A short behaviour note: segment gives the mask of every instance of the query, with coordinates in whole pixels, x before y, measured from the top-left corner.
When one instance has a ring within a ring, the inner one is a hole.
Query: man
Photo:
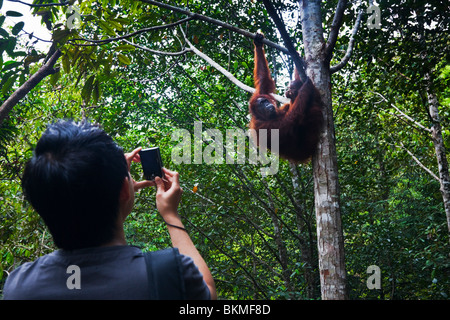
[[[22,183],[25,196],[47,225],[59,250],[19,267],[8,276],[4,289],[4,299],[152,299],[145,256],[139,248],[126,245],[123,224],[133,207],[135,192],[142,188],[157,185],[156,202],[158,211],[166,223],[174,248],[179,248],[176,260],[186,299],[216,299],[214,280],[205,262],[195,247],[183,226],[177,210],[182,194],[178,173],[165,169],[165,181],[158,177],[153,181],[134,181],[129,172],[131,161],[139,162],[139,148],[126,155],[102,129],[86,122],[58,121],[48,127],[37,144],[32,159],[28,162],[24,172]],[[152,261],[155,266],[160,261]]]

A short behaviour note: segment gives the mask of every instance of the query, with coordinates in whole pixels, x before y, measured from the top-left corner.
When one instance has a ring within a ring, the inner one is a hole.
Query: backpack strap
[[[181,258],[177,248],[171,248],[162,250],[144,253],[145,262],[146,262],[150,299],[155,300],[179,300],[186,299],[186,293],[184,285],[184,281],[181,268]]]

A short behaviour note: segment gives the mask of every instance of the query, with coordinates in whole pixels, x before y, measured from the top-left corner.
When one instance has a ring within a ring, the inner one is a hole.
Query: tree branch
[[[193,51],[190,49],[183,49],[182,51],[176,52],[169,52],[156,50],[145,47],[131,42],[125,39],[123,41],[139,49],[155,54],[159,55],[176,56],[184,55],[185,53]]]
[[[286,30],[285,26],[283,22],[277,13],[275,8],[270,0],[263,0],[264,5],[267,11],[271,17],[275,24],[282,37],[286,47],[288,50],[293,60],[301,79],[304,83],[307,79],[306,72],[305,74],[306,67],[305,63],[303,59],[298,53],[294,46],[290,37]]]
[[[58,48],[53,54],[47,62],[12,94],[0,107],[0,127],[4,120],[15,105],[24,97],[43,79],[47,76],[55,73],[59,71],[53,68],[55,64],[61,55],[61,52]]]
[[[153,5],[170,10],[176,12],[184,14],[193,19],[203,21],[220,26],[245,36],[246,37],[253,39],[256,37],[256,33],[252,33],[229,24],[200,14],[194,13],[184,9],[163,3],[155,1],[149,0],[138,0],[148,4]],[[285,53],[290,55],[289,50],[265,38],[261,41],[266,45],[281,51]]]
[[[47,7],[56,6],[64,6],[70,4],[70,1],[67,1],[59,3],[55,3],[39,4],[31,4],[18,0],[8,0],[6,1],[19,3],[35,8]]]
[[[421,129],[431,133],[432,131],[431,129],[427,128],[419,123],[409,116],[407,115],[403,112],[397,107],[393,104],[390,104],[394,109],[402,115],[402,117],[406,118],[407,119],[413,124]],[[382,98],[385,102],[388,102],[388,100],[381,94],[377,92],[373,92]]]
[[[53,40],[46,40],[36,36],[32,33],[35,33],[33,32],[30,33],[23,29],[20,31],[40,41],[48,43],[53,43]]]
[[[185,41],[189,47],[189,49],[201,58],[205,60],[209,64],[220,72],[233,83],[242,89],[250,93],[254,93],[255,89],[251,87],[246,85],[240,81],[236,78],[229,72],[209,57],[194,46],[192,44],[187,38],[182,29],[181,30]],[[274,94],[271,95],[279,102],[282,103],[286,103],[290,101],[290,100],[284,97]]]
[[[224,255],[230,259],[234,264],[243,270],[243,271],[248,277],[253,284],[253,285],[259,290],[255,293],[261,296],[265,299],[267,299],[266,291],[261,287],[255,277],[247,270],[249,269],[244,266],[236,259],[230,254],[228,253],[220,246],[210,237],[199,228],[198,228],[196,224],[190,221],[186,214],[184,213],[183,218],[204,237],[208,239],[211,243],[214,246]],[[184,208],[182,207],[183,213],[184,211]]]
[[[338,36],[340,27],[342,26],[343,17],[345,9],[347,5],[347,0],[339,0],[331,27],[326,46],[326,52],[325,56],[330,60],[331,60],[332,55]]]
[[[418,158],[414,156],[414,154],[405,147],[402,142],[400,142],[401,146],[400,147],[406,151],[413,159],[417,164],[427,172],[435,179],[439,182],[440,182],[440,180],[438,176],[436,175],[429,169],[424,165],[422,164]],[[397,147],[399,147],[398,145]]]
[[[363,8],[363,7],[360,0],[359,3],[359,10],[357,18],[355,22],[349,42],[347,50],[345,55],[342,59],[337,65],[333,66],[330,67],[330,73],[334,73],[342,69],[348,62],[353,52],[355,40],[356,35],[360,27],[362,18]],[[333,47],[329,53],[330,55],[330,61],[335,42],[332,47]],[[330,48],[332,48],[327,45],[327,52]]]
[[[120,40],[127,39],[145,32],[157,30],[161,29],[170,28],[189,21],[193,19],[194,18],[189,17],[180,20],[173,23],[162,25],[145,28],[136,31],[122,36],[111,38],[100,40],[94,40],[82,38],[80,38],[68,40],[69,43],[80,46],[93,46],[106,44],[115,41]],[[88,44],[82,44],[72,43],[75,41],[82,41],[91,42]]]

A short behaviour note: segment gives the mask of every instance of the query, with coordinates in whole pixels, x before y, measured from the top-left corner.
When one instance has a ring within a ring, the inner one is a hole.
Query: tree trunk
[[[61,55],[61,52],[58,48],[53,54],[47,62],[20,87],[0,106],[0,127],[5,119],[16,104],[24,97],[33,89],[38,85],[40,81],[49,75],[53,74],[58,71],[53,68],[55,64]]]
[[[306,212],[304,203],[301,199],[301,194],[306,191],[301,189],[299,177],[294,163],[290,163],[290,168],[292,176],[292,182],[294,193],[293,193],[296,216],[297,228],[299,233],[300,251],[300,260],[303,265],[303,272],[306,285],[307,299],[316,299],[318,296],[317,292],[318,274],[316,274],[316,270],[318,270],[318,263],[315,257],[315,249],[316,245],[313,238],[311,218],[309,220],[309,214]]]
[[[446,214],[449,234],[450,234],[450,180],[448,163],[442,132],[440,121],[438,105],[439,105],[438,100],[432,89],[432,84],[428,74],[426,77],[428,81],[427,90],[427,95],[429,112],[432,122],[432,139],[434,146],[438,165],[440,186],[440,190],[443,198],[444,208]]]
[[[271,218],[274,229],[274,236],[275,242],[277,246],[278,252],[278,256],[282,270],[282,276],[286,289],[291,293],[294,291],[291,282],[290,278],[291,272],[288,266],[288,255],[287,250],[282,238],[281,234],[281,230],[277,215],[275,206],[272,199],[272,195],[267,185],[266,191],[267,197],[268,195],[270,209],[266,210]]]
[[[325,55],[325,42],[323,36],[320,1],[305,1],[299,0],[305,52],[305,60],[307,64],[307,74],[319,91],[322,99],[324,110],[324,123],[317,152],[313,159],[315,203],[318,245],[318,252],[322,300],[346,299],[347,295],[343,235],[340,208],[340,193],[338,175],[334,125],[331,94],[331,79],[330,68]]]

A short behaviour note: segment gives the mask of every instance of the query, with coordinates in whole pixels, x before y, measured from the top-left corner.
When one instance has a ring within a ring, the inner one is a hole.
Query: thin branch
[[[19,3],[35,8],[47,7],[56,6],[64,6],[70,4],[70,1],[67,1],[59,3],[55,3],[39,4],[31,4],[18,0],[8,0],[6,1]]]
[[[187,186],[182,184],[182,188],[185,190],[189,190],[189,192],[202,199],[206,201],[207,202],[212,203],[210,204],[214,205],[221,206],[205,196],[201,195],[199,192],[195,192]]]
[[[190,76],[188,72],[184,69],[184,66],[180,64],[180,68],[184,75],[200,90],[208,97],[210,98],[210,100],[215,101],[215,100],[207,90],[198,84],[198,82]],[[223,110],[228,116],[235,124],[238,128],[239,126],[237,119],[234,117],[235,113],[230,112],[229,108],[224,107]],[[241,105],[237,103],[234,100],[230,99],[230,103],[234,105],[237,110],[241,110],[242,112],[242,108]],[[207,103],[213,107],[214,103],[210,103],[209,101]]]
[[[229,72],[209,57],[205,54],[196,48],[187,40],[186,41],[186,42],[191,50],[197,55],[201,58],[203,59],[209,64],[220,72],[233,83],[239,87],[240,88],[248,92],[253,93],[255,89],[242,83]]]
[[[438,176],[436,175],[429,169],[424,165],[422,164],[418,158],[414,156],[414,154],[405,147],[402,142],[400,142],[401,146],[400,147],[406,151],[413,159],[417,164],[427,172],[435,179],[439,182],[440,182],[440,180]],[[399,147],[398,145],[397,147]]]
[[[304,61],[295,48],[289,35],[286,30],[285,26],[283,22],[277,13],[275,8],[270,0],[263,0],[264,6],[274,22],[283,39],[284,42],[293,60],[300,78],[304,83],[307,79],[306,72],[306,66]]]
[[[28,32],[23,29],[20,31],[23,32],[28,35],[40,41],[49,43],[53,43],[53,40],[46,40],[38,37],[33,34],[33,32],[31,33]]]
[[[338,37],[339,31],[340,27],[341,29],[343,18],[344,12],[347,5],[347,0],[339,0],[330,30],[326,46],[326,57],[331,60],[332,53],[334,49]]]
[[[184,14],[193,19],[203,21],[220,26],[235,32],[243,35],[246,37],[253,39],[256,37],[256,33],[252,33],[229,24],[200,14],[194,13],[184,9],[167,4],[155,1],[149,0],[140,0],[140,1],[148,4],[153,5],[170,10],[176,12]],[[265,38],[261,41],[266,45],[281,51],[285,53],[291,55],[288,49],[281,46]]]
[[[161,29],[170,28],[189,21],[193,18],[189,17],[180,20],[173,23],[145,28],[136,31],[122,36],[116,37],[100,40],[94,40],[82,38],[72,39],[67,41],[69,42],[79,46],[90,46],[103,45],[114,41],[126,39],[147,32]],[[82,41],[91,42],[88,44],[81,44],[73,43],[75,41]]]
[[[261,205],[261,209],[264,210],[270,214],[273,214],[276,218],[286,229],[291,235],[300,240],[300,236],[291,229],[289,225],[282,218],[278,216],[268,203],[256,193],[256,188],[255,190],[254,185],[251,181],[246,175],[240,167],[233,167],[234,171],[236,175],[244,178],[245,179],[241,179],[243,186],[247,188],[255,198],[259,201]],[[238,170],[239,171],[239,175],[235,172]]]
[[[412,80],[412,78],[407,76],[407,75],[404,74],[397,70],[394,70],[395,72],[407,80],[410,81]],[[377,57],[379,56],[375,57],[379,64],[384,64],[384,66],[389,67],[385,61],[379,57]],[[392,71],[392,67],[387,71],[391,73]]]
[[[55,73],[58,71],[53,68],[57,61],[61,55],[61,52],[58,48],[43,66],[35,73],[24,83],[1,105],[0,110],[0,127],[2,123],[14,106],[24,97],[43,79],[47,76]]]
[[[151,79],[139,80],[135,80],[138,82],[147,83],[152,82],[154,83],[158,81],[158,79],[162,78],[163,77],[170,72],[171,72],[172,69],[179,64],[179,59],[176,59],[165,71],[159,74]]]
[[[263,289],[259,284],[255,278],[248,270],[248,268],[246,268],[236,259],[230,254],[225,251],[222,247],[217,244],[216,243],[213,239],[203,232],[203,230],[197,227],[196,224],[190,221],[187,216],[184,212],[184,208],[182,206],[183,214],[183,219],[185,220],[203,236],[203,237],[208,239],[212,245],[216,247],[221,253],[227,257],[245,273],[253,284],[258,290],[256,294],[264,296],[263,297],[263,298],[267,299],[267,295],[265,294],[266,290]]]
[[[403,112],[397,107],[393,104],[390,104],[391,106],[405,118],[407,119],[416,126],[426,131],[431,133],[432,131],[431,129],[427,128],[419,123],[409,116],[407,115]],[[372,92],[374,93],[381,97],[385,102],[388,102],[388,100],[381,94],[377,92]]]
[[[333,66],[330,67],[330,73],[334,73],[342,69],[348,62],[353,52],[355,40],[356,35],[360,27],[362,18],[363,8],[363,7],[360,0],[359,3],[359,10],[358,15],[353,28],[346,53],[342,59],[337,65]],[[332,49],[329,54],[330,54],[330,58],[331,60]],[[327,47],[328,51],[329,47]],[[333,47],[334,49],[334,44]]]
[[[240,81],[236,78],[229,72],[209,57],[205,54],[196,48],[187,38],[182,29],[181,29],[186,43],[193,52],[201,58],[203,59],[209,64],[216,69],[232,82],[240,88],[250,93],[254,93],[255,89],[251,87],[246,85]],[[290,101],[290,100],[284,97],[275,94],[271,94],[275,99],[281,103],[286,103]]]
[[[183,49],[182,51],[176,52],[168,52],[151,49],[137,44],[131,42],[125,39],[123,41],[139,49],[155,54],[159,55],[176,56],[184,55],[185,53],[193,51],[190,49]]]

